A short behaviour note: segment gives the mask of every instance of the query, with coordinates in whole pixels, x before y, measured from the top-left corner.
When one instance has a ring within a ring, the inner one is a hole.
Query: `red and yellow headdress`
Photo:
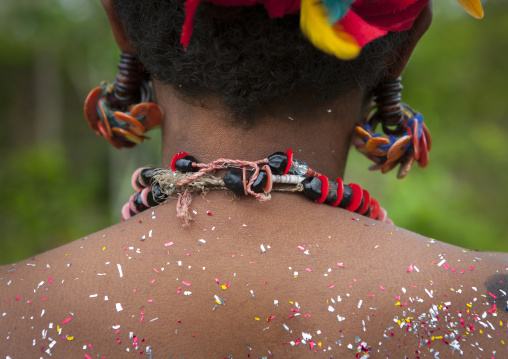
[[[264,6],[271,18],[281,17],[287,14],[300,14],[300,23],[302,31],[316,47],[325,52],[345,60],[355,58],[360,52],[363,46],[377,38],[383,36],[388,32],[397,32],[408,30],[430,0],[185,0],[186,16],[182,31],[181,42],[185,49],[189,44],[192,35],[193,17],[201,1],[206,1],[221,6],[249,6],[260,4]],[[480,0],[457,0],[469,14],[477,18],[483,17],[483,11]]]

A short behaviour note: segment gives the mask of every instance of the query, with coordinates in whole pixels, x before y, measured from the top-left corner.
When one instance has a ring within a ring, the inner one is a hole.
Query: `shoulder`
[[[314,211],[292,211],[280,225],[280,209],[263,208],[261,219],[242,216],[241,203],[225,211],[213,205],[213,200],[194,203],[196,222],[189,228],[182,228],[174,218],[174,209],[164,206],[120,224],[18,264],[0,268],[0,328],[6,354],[48,352],[57,357],[73,354],[116,357],[121,352],[152,352],[154,356],[201,357],[251,356],[308,357],[310,352],[322,357],[364,355],[376,353],[429,356],[453,352],[490,357],[506,349],[506,260],[504,255],[468,251],[342,211],[329,212],[328,207]]]

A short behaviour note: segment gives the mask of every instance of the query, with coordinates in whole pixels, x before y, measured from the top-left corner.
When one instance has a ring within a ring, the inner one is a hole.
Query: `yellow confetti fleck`
[[[103,250],[105,250],[106,249],[105,245],[102,249]]]
[[[256,317],[255,318],[256,321],[260,321],[260,318]]]
[[[466,304],[468,307],[472,307],[472,305],[468,303]]]
[[[483,332],[480,328],[479,332],[480,330],[480,334],[483,334]]]
[[[395,305],[396,306],[400,306],[401,304],[399,300]]]
[[[501,342],[504,346],[505,343],[503,339]]]
[[[71,337],[67,337],[67,340],[72,341],[74,338],[74,336],[69,336]]]
[[[226,285],[221,285],[221,288],[224,290],[228,288]]]

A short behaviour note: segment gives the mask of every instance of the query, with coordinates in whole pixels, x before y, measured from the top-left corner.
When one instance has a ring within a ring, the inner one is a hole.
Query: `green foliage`
[[[0,191],[1,206],[0,211],[0,225],[3,239],[0,243],[0,261],[5,262],[24,258],[67,242],[89,232],[94,226],[98,229],[108,225],[107,216],[107,203],[101,201],[105,196],[102,178],[94,172],[85,172],[78,175],[72,170],[65,152],[61,147],[48,144],[43,146],[26,147],[13,154],[2,166],[9,171],[2,171],[0,175],[1,186]]]

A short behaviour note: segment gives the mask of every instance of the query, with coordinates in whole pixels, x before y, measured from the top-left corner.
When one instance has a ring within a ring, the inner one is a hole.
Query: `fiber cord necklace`
[[[173,158],[169,169],[146,167],[139,168],[134,172],[131,180],[133,188],[137,191],[122,208],[122,221],[150,208],[154,207],[171,199],[177,198],[176,213],[184,226],[188,226],[191,219],[189,207],[192,200],[192,194],[206,193],[210,190],[228,190],[238,195],[251,195],[261,201],[271,200],[271,192],[300,192],[317,203],[327,203],[332,206],[342,208],[382,222],[393,223],[387,216],[386,212],[368,192],[355,183],[345,184],[341,178],[333,180],[313,170],[304,162],[299,161],[293,157],[293,151],[289,149],[285,152],[277,152],[264,159],[256,161],[246,161],[221,158],[206,164],[200,163],[193,157],[184,152],[178,152]],[[224,177],[215,176],[214,172],[223,170],[227,171]]]

